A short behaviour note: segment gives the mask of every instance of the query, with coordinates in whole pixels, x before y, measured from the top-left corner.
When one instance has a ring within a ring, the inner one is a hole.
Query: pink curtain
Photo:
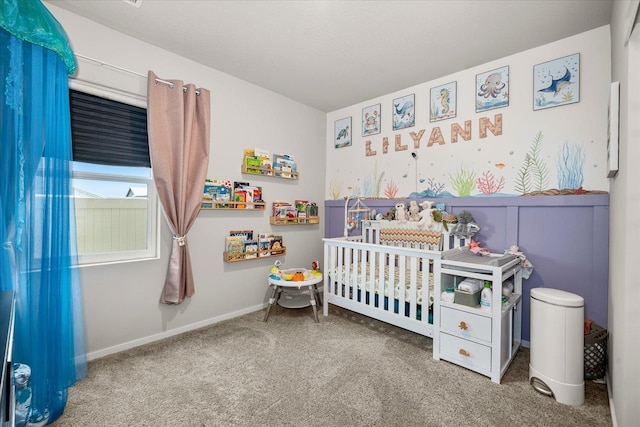
[[[183,85],[183,81],[160,79],[150,70],[148,76],[148,130],[150,155],[155,184],[167,221],[173,235],[173,243],[163,292],[160,301],[169,304],[179,304],[187,297],[191,297],[195,291],[188,245],[186,236],[199,211],[207,172],[210,142],[210,93],[207,89],[197,88],[191,84]]]

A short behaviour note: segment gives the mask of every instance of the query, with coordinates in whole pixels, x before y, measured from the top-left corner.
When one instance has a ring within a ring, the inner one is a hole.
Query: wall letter
[[[399,134],[395,135],[395,151],[404,151],[408,149],[408,146],[406,145],[401,145],[401,136],[402,135]]]
[[[427,147],[431,146],[436,142],[441,145],[444,145],[445,143],[443,136],[439,127],[434,127],[431,132],[429,140]]]
[[[388,139],[389,138],[385,137],[383,139],[383,154],[389,153],[388,152],[388,146],[389,144]]]
[[[502,135],[502,114],[498,114],[494,116],[495,121],[495,125],[491,123],[489,119],[484,117],[479,119],[480,133],[480,138],[487,138],[487,131],[486,133],[487,127],[495,136]]]
[[[370,140],[368,140],[365,142],[366,156],[374,156],[378,153],[375,151],[371,150],[371,144],[372,144]]]
[[[467,120],[465,123],[465,128],[463,132],[462,128],[456,123],[451,123],[451,142],[455,144],[458,140],[458,135],[460,135],[465,141],[469,141],[471,138],[471,120]]]
[[[416,134],[414,131],[410,132],[410,135],[414,142],[414,147],[415,149],[419,149],[420,147],[420,141],[425,131],[424,129],[423,129],[419,131],[417,135]]]

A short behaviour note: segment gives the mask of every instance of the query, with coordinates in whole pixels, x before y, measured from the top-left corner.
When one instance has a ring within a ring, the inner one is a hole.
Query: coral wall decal
[[[496,178],[491,171],[488,170],[483,173],[481,177],[477,178],[476,183],[479,190],[483,193],[488,195],[497,193],[504,188],[505,184],[505,177]]]
[[[391,181],[388,181],[385,187],[384,193],[387,198],[390,199],[394,199],[396,196],[399,190],[398,186],[395,184],[393,180],[389,180]]]
[[[435,178],[430,178],[427,180],[428,186],[426,192],[431,195],[428,197],[439,197],[440,193],[444,190],[445,186],[445,184],[444,183],[440,183],[435,181]]]

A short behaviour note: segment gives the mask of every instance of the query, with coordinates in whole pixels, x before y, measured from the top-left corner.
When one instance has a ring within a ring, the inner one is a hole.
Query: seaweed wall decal
[[[449,175],[452,186],[453,189],[458,192],[459,197],[466,197],[471,195],[471,191],[475,188],[475,179],[476,175],[475,172],[465,169],[463,165],[461,165],[460,170],[456,171],[456,175]]]
[[[338,200],[341,196],[342,191],[343,187],[343,182],[335,179],[331,179],[329,187],[329,192],[333,200]]]
[[[584,179],[584,170],[585,154],[582,146],[575,145],[569,145],[567,141],[565,141],[558,154],[557,163],[558,185],[558,189],[577,189],[582,186]]]
[[[367,197],[371,197],[372,195],[372,181],[370,177],[368,177],[364,179],[363,186],[363,191],[362,196]]]
[[[377,162],[376,162],[374,167],[373,178],[373,189],[372,196],[378,198],[380,197],[380,195],[382,180],[384,176],[385,172],[383,171],[379,176],[377,173]]]
[[[525,160],[518,173],[515,182],[515,190],[523,195],[531,191],[531,176],[530,172],[531,166],[531,157],[528,152],[525,156]]]
[[[531,169],[534,179],[533,189],[539,191],[543,191],[548,188],[549,173],[545,162],[540,156],[541,144],[543,137],[541,130],[535,137],[529,151],[531,163]]]

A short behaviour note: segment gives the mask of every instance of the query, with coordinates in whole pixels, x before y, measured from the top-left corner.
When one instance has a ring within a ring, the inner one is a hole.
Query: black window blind
[[[147,114],[146,109],[70,89],[70,107],[72,138],[73,156],[74,161],[115,166],[144,167],[151,167],[149,153],[147,127]]]

